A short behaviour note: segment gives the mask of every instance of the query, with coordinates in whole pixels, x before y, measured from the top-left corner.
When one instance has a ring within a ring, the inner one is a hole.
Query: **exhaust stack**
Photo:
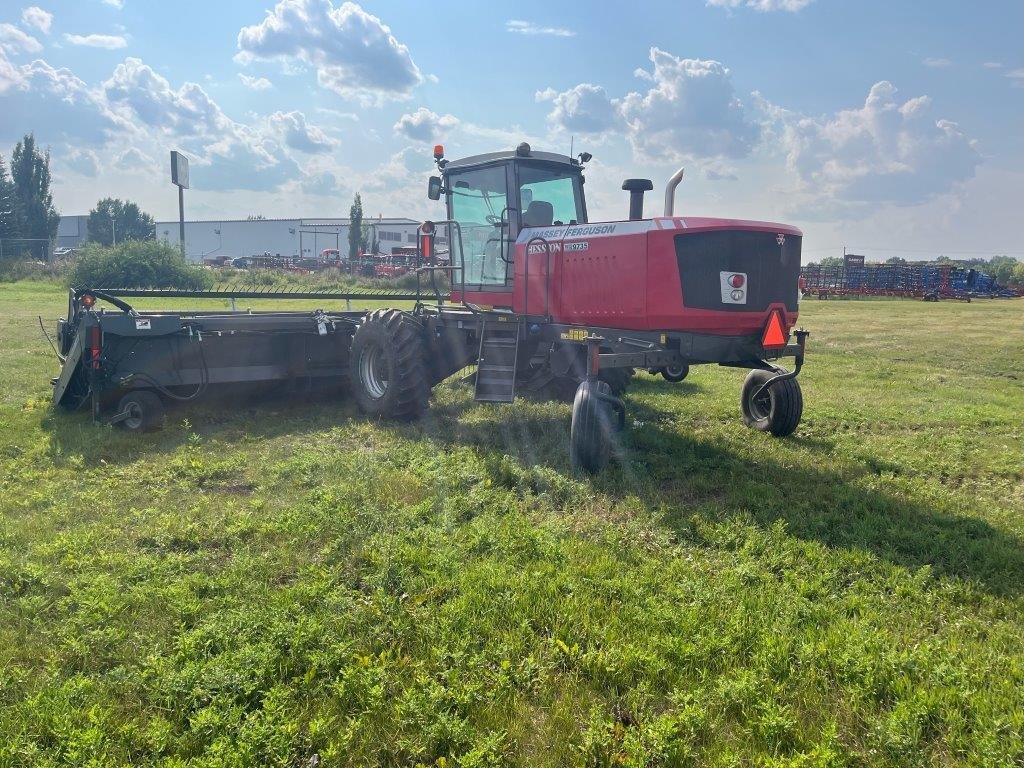
[[[664,217],[673,217],[675,192],[676,188],[683,179],[685,168],[680,168],[669,180],[666,187],[665,196],[665,200]]]

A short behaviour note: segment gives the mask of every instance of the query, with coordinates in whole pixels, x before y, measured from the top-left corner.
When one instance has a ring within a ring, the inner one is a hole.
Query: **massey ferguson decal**
[[[537,238],[541,238],[550,242],[566,239],[603,237],[616,235],[639,234],[646,232],[653,228],[653,222],[643,220],[598,224],[584,224],[545,228],[526,228],[522,229],[517,239],[520,244]]]

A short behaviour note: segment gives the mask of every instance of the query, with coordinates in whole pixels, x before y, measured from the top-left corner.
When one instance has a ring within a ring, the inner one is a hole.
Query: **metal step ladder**
[[[515,395],[515,383],[520,324],[516,322],[497,322],[484,319],[481,323],[480,343],[475,384],[475,400],[483,402],[513,402]]]

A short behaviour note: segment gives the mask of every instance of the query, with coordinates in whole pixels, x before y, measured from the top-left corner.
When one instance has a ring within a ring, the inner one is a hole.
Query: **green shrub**
[[[214,283],[211,271],[190,262],[182,256],[178,250],[166,243],[152,240],[148,241],[127,241],[111,248],[90,244],[86,246],[81,256],[72,270],[69,281],[72,287],[93,287],[206,289]]]

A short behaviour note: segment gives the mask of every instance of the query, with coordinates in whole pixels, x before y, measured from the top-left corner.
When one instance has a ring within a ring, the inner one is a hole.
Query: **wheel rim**
[[[361,354],[359,367],[361,383],[365,391],[374,399],[380,399],[385,395],[388,385],[388,375],[382,349],[378,346],[374,345],[364,349]]]
[[[683,372],[683,368],[682,364],[677,366],[666,366],[664,370],[669,376],[674,377],[680,377]]]
[[[770,389],[766,388],[759,394],[756,397],[752,395],[749,400],[749,405],[752,416],[758,420],[769,418],[771,413],[771,396]],[[759,387],[764,385],[758,385]]]
[[[137,429],[142,425],[143,419],[142,409],[138,403],[132,402],[127,405],[126,411],[128,415],[125,417],[124,422],[125,426],[131,429]]]

